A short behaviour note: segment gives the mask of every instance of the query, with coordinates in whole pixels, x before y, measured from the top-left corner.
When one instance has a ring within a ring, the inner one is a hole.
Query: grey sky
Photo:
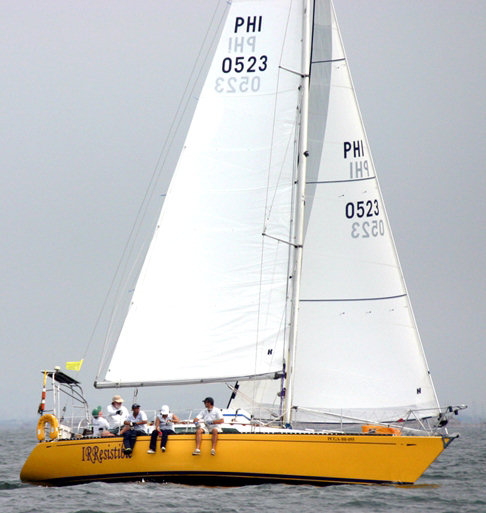
[[[2,394],[12,404],[11,417],[33,417],[40,399],[42,370],[82,357],[186,83],[216,1],[176,1],[36,2],[0,0],[0,88],[1,96],[0,207],[1,255],[0,333]],[[468,403],[474,413],[486,415],[485,380],[485,261],[484,198],[486,194],[485,162],[481,149],[485,138],[486,42],[486,3],[482,1],[335,0],[335,7],[380,182],[425,350],[441,403]],[[223,407],[228,395],[220,385],[198,389],[141,390],[139,397],[148,408],[168,402],[175,407],[197,407],[209,390]],[[92,404],[107,404],[113,391],[96,391],[91,387],[100,360],[100,332],[89,349],[80,378]],[[143,344],[136,359],[143,363]]]

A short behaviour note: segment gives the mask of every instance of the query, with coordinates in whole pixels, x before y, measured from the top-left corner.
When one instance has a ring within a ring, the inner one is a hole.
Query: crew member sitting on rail
[[[211,397],[206,397],[203,401],[206,408],[199,413],[194,420],[195,425],[196,423],[196,447],[192,454],[195,455],[200,455],[200,446],[203,432],[208,432],[212,434],[212,446],[210,454],[214,456],[215,454],[215,450],[218,438],[218,433],[222,431],[220,424],[224,423],[224,416],[219,408],[214,407],[214,399]],[[205,429],[200,423],[201,420],[207,428]]]
[[[174,422],[178,423],[181,420],[173,413],[171,413],[168,405],[162,405],[160,412],[156,417],[155,428],[151,435],[150,447],[147,453],[152,454],[156,453],[156,445],[157,437],[161,435],[161,442],[160,446],[162,452],[166,452],[166,446],[169,433],[170,434],[175,434],[174,427]]]
[[[98,437],[111,437],[116,436],[109,431],[109,424],[107,420],[102,416],[102,410],[101,406],[99,406],[92,411],[93,421],[92,419],[93,432],[93,436]]]
[[[110,432],[115,435],[119,435],[122,428],[129,415],[128,409],[123,405],[123,399],[120,395],[115,395],[112,399],[112,403],[108,405],[106,409],[107,413],[107,419],[110,425]]]
[[[132,412],[124,423],[125,425],[119,434],[123,434],[123,443],[124,447],[123,452],[129,456],[132,452],[135,445],[137,436],[144,435],[146,434],[147,415],[140,409],[140,405],[137,403],[132,404]]]

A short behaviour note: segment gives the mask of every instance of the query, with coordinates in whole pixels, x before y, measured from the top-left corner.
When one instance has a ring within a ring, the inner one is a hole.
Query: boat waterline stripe
[[[371,180],[376,180],[376,176],[372,176],[374,177],[369,177],[354,179],[339,180],[319,181],[310,181],[306,182],[306,185],[321,184],[343,183],[356,182]]]
[[[316,484],[344,484],[349,483],[355,484],[359,483],[368,484],[396,484],[395,482],[382,480],[344,478],[298,475],[276,474],[242,473],[235,472],[178,471],[157,471],[153,472],[127,472],[111,474],[90,474],[83,476],[76,476],[51,479],[44,482],[56,485],[79,483],[101,480],[112,481],[147,479],[161,479],[177,481],[180,480],[187,482],[192,481],[202,483],[212,480],[217,479],[221,480],[226,478],[236,484],[236,481],[243,485],[245,480],[249,483],[258,481],[267,482],[286,482]],[[411,485],[412,483],[404,482],[400,485]]]
[[[375,301],[388,300],[402,298],[407,296],[407,294],[402,294],[398,295],[385,297],[381,297],[359,298],[346,298],[340,299],[336,298],[332,299],[300,299],[300,302],[345,302],[368,301]]]

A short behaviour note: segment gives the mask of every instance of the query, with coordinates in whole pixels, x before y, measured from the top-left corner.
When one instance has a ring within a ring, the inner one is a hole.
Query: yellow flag
[[[80,371],[82,365],[84,361],[84,359],[83,359],[79,361],[74,361],[66,362],[66,370],[69,370]]]

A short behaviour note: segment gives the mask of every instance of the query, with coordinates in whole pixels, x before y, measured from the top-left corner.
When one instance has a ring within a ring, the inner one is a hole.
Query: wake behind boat
[[[68,422],[59,402],[39,420],[38,443],[21,472],[23,481],[54,484],[142,478],[214,484],[262,482],[339,483],[414,483],[453,438],[444,429],[448,417],[461,407],[440,408],[407,293],[331,2],[327,0],[235,0],[227,6],[226,20],[122,328],[96,381],[97,388],[112,388],[225,382],[232,388],[216,456],[191,457],[195,436],[187,425],[178,426],[166,454],[147,455],[148,438],[140,437],[131,458],[121,456],[121,438],[96,439],[89,436],[88,406],[80,399],[85,419]],[[71,399],[80,383],[58,370],[43,373],[53,381],[53,391],[65,386]],[[145,360],[134,366],[133,351],[143,341]],[[324,432],[324,423],[334,423],[334,429]]]

